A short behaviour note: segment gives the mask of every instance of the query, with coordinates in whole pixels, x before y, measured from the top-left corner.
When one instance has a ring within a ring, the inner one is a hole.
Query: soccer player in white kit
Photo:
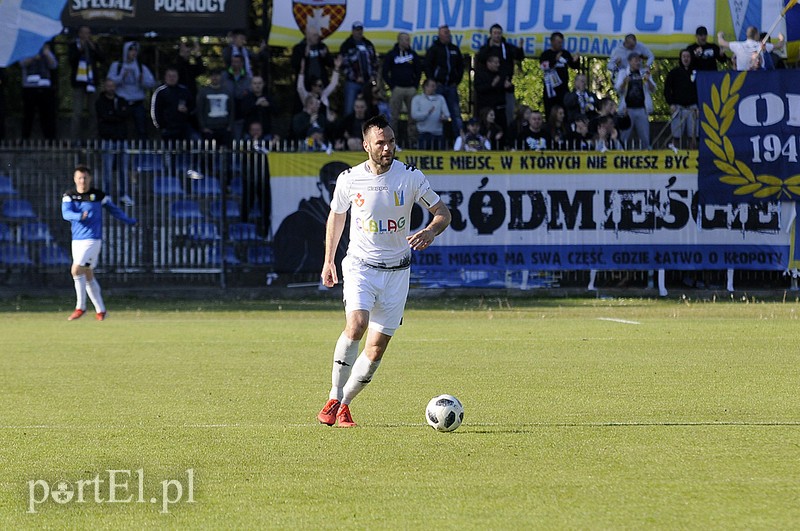
[[[336,266],[334,262],[336,250],[344,229],[348,208],[351,216],[349,244],[347,254],[342,263],[346,325],[336,344],[333,357],[332,386],[329,399],[317,416],[322,424],[355,427],[349,408],[350,401],[372,380],[390,340],[401,322],[409,288],[411,251],[427,249],[435,239],[450,223],[451,215],[422,172],[395,159],[395,135],[384,114],[366,120],[362,128],[363,146],[368,155],[366,161],[341,173],[337,180],[326,227],[325,260],[321,275],[323,284],[330,288],[338,282]],[[420,231],[409,235],[412,207],[416,201],[433,215],[430,223]],[[360,340],[368,330],[364,350],[358,354]]]

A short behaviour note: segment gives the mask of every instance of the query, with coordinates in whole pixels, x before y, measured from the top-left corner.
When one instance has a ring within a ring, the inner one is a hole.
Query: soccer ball
[[[458,428],[463,421],[464,411],[462,404],[456,397],[448,394],[443,394],[431,399],[426,408],[426,419],[428,424],[437,431],[445,432],[449,432]]]

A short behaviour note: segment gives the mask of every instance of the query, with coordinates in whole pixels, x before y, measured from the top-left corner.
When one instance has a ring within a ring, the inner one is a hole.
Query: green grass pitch
[[[341,305],[335,301],[161,302],[109,298],[109,320],[66,322],[70,308],[62,301],[4,302],[0,308],[0,518],[1,528],[397,528],[508,529],[539,528],[792,528],[800,525],[800,348],[799,303],[656,301],[627,299],[546,301],[457,299],[412,302],[372,384],[352,403],[357,429],[345,430],[318,425],[314,416],[327,397],[333,346],[343,324]],[[424,406],[431,397],[441,393],[455,394],[465,405],[465,423],[454,433],[437,433],[424,424]],[[72,493],[84,481],[84,501],[54,502],[60,479]],[[109,503],[108,470],[119,470],[114,494],[119,503]]]

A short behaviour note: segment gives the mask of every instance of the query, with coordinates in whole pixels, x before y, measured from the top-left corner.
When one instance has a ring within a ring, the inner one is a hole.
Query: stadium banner
[[[760,202],[766,200],[780,200],[795,201],[800,195],[800,165],[797,160],[800,146],[800,71],[792,70],[742,72],[701,72],[697,78],[700,114],[700,141],[698,159],[698,184],[702,200],[709,203],[748,202]]]
[[[95,32],[118,33],[128,35],[185,35],[192,36],[215,35],[226,35],[229,30],[248,27],[249,0],[69,0],[62,14],[62,23],[65,27],[76,28],[82,25],[90,25]]]
[[[794,222],[794,202],[732,203],[705,206],[698,203],[696,161],[694,153],[665,151],[588,153],[566,152],[498,152],[470,153],[401,151],[397,158],[422,169],[453,215],[452,223],[429,250],[414,254],[415,270],[442,271],[465,270],[496,270],[507,271],[607,269],[621,270],[670,269],[727,269],[786,270],[790,260],[790,227]],[[270,154],[271,188],[274,199],[272,209],[273,234],[277,234],[283,221],[310,203],[329,204],[330,192],[323,182],[324,168],[335,161],[344,167],[363,162],[364,153],[305,154],[301,156],[275,153]],[[412,232],[423,228],[431,216],[417,205],[408,226]],[[320,232],[309,224],[324,223],[324,214],[315,220],[306,216],[308,226],[297,234]]]
[[[589,56],[607,57],[628,33],[633,33],[659,57],[676,57],[679,51],[694,41],[695,29],[700,25],[706,26],[712,42],[719,30],[730,40],[743,40],[747,26],[766,27],[779,16],[783,5],[782,0],[674,0],[670,2],[647,0],[633,2],[610,0],[539,0],[528,2],[513,0],[294,0],[273,3],[272,22],[269,45],[290,48],[302,39],[307,25],[316,26],[332,51],[337,49],[349,35],[354,21],[362,22],[366,35],[380,52],[387,52],[395,43],[399,31],[411,34],[412,48],[418,52],[427,50],[436,36],[438,27],[445,24],[450,27],[454,41],[464,53],[475,53],[485,41],[493,23],[501,24],[507,39],[522,48],[526,55],[536,57],[549,47],[549,36],[557,31],[565,35],[565,49]],[[784,31],[786,25],[780,24],[777,31]]]

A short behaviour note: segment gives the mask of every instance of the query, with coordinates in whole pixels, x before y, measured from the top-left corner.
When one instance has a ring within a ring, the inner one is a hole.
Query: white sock
[[[92,281],[88,282],[86,286],[86,291],[95,308],[97,313],[102,313],[106,311],[103,300],[100,286],[95,277]]]
[[[86,308],[86,295],[87,287],[86,278],[84,274],[79,276],[73,276],[74,284],[75,289],[77,298],[76,303],[76,309],[85,310]]]
[[[343,331],[336,343],[333,357],[332,380],[332,385],[329,398],[341,401],[343,397],[343,389],[351,373],[352,368],[358,354],[359,342],[348,338]]]
[[[734,278],[733,280],[734,273],[734,269],[727,269],[726,273],[727,285],[727,291],[732,292],[734,291]]]
[[[356,361],[352,369],[352,372],[344,388],[342,404],[348,405],[364,388],[372,379],[382,360],[372,361],[362,352]]]

